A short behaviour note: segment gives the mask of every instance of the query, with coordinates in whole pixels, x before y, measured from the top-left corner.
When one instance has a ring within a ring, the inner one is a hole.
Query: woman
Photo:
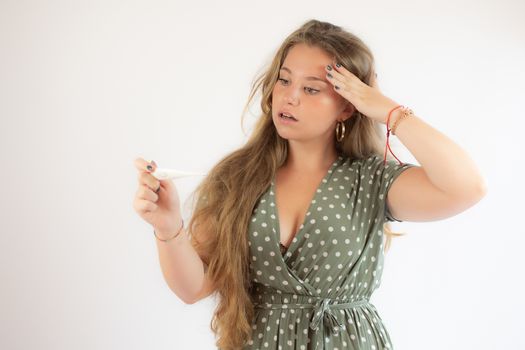
[[[210,326],[218,337],[216,345],[221,349],[393,349],[390,337],[375,307],[368,300],[380,284],[384,253],[391,239],[388,221],[433,221],[456,215],[479,201],[485,194],[484,180],[469,157],[459,146],[404,107],[381,93],[375,81],[374,60],[371,51],[360,39],[338,26],[311,19],[285,39],[266,72],[255,81],[245,110],[258,89],[262,92],[262,114],[246,144],[220,161],[195,191],[197,199],[192,218],[186,230],[180,214],[178,195],[172,181],[159,181],[151,175],[157,165],[137,158],[140,185],[134,204],[135,210],[154,227],[164,276],[174,292],[187,303],[193,303],[213,293],[220,297]],[[422,166],[387,159],[388,137],[395,134]],[[381,125],[387,125],[387,138],[382,137]]]

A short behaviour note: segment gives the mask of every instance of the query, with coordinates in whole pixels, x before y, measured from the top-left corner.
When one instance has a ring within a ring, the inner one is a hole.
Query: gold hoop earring
[[[336,139],[339,143],[340,142],[344,139],[345,133],[345,126],[344,122],[338,121],[336,127]],[[340,131],[340,124],[342,127],[342,131]]]

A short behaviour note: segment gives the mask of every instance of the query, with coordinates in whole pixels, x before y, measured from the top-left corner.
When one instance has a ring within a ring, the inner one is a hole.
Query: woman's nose
[[[288,95],[285,100],[289,103],[293,103],[292,104],[296,102],[297,99],[295,97]]]
[[[293,103],[297,101],[298,97],[298,93],[295,89],[289,88],[285,93],[285,100],[290,103]]]

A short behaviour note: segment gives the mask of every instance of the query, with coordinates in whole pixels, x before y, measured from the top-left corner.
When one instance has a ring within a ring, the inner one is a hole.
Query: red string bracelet
[[[387,118],[386,124],[387,128],[386,139],[386,143],[384,157],[384,166],[386,163],[386,155],[387,149],[391,151],[389,152],[397,159],[401,166],[403,164],[395,155],[391,149],[389,143],[389,138],[391,130],[390,126],[389,128],[389,123],[391,115],[393,111],[399,108],[404,108],[404,106],[403,105],[399,105],[390,110],[390,111]]]

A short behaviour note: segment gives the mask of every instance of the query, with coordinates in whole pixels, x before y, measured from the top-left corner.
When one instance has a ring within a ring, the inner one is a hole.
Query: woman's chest
[[[315,194],[322,176],[322,175],[300,180],[287,177],[276,177],[275,186],[275,206],[277,213],[281,243],[288,247],[305,219],[306,215],[310,208],[312,200]]]

